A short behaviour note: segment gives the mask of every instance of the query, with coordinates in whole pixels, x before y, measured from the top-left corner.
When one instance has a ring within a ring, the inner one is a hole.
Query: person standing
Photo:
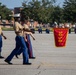
[[[39,27],[38,30],[38,32],[42,34],[42,27]]]
[[[2,49],[2,35],[4,39],[7,39],[6,36],[5,37],[2,31],[2,27],[0,25],[0,59],[5,58],[1,55]]]
[[[29,59],[27,49],[26,44],[24,40],[23,34],[25,33],[30,34],[30,33],[23,31],[23,27],[22,26],[18,21],[18,17],[13,18],[15,19],[14,29],[16,34],[16,38],[15,39],[16,43],[16,47],[15,48],[11,53],[4,61],[9,64],[13,64],[11,62],[12,59],[16,54],[20,48],[21,48],[23,55],[23,65],[31,65],[31,63],[29,63]]]
[[[35,59],[33,52],[32,44],[31,41],[30,36],[34,39],[32,40],[35,40],[35,38],[32,33],[32,31],[30,35],[28,34],[24,34],[27,36],[23,38],[25,38],[26,39],[28,51],[29,57],[31,59]],[[26,19],[24,25],[24,29],[27,30],[31,31],[29,27],[30,23],[29,20]]]
[[[28,54],[30,59],[35,59],[34,55],[33,54],[33,50],[31,41],[30,36],[34,39],[32,40],[35,40],[35,37],[33,35],[29,27],[29,21],[27,20],[26,19],[24,23],[23,27],[24,25],[24,30],[26,30],[30,32],[31,32],[31,34],[24,34],[25,43],[26,43],[28,50]],[[19,56],[22,52],[21,49],[17,52],[16,56],[18,59],[18,54]]]

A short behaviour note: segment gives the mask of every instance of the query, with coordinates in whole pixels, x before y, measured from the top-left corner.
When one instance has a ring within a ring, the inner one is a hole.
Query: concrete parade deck
[[[4,59],[0,59],[0,75],[76,75],[76,34],[72,33],[73,34],[68,34],[68,38],[67,42],[66,47],[62,48],[56,48],[54,42],[54,38],[53,33],[47,34],[44,32],[41,34],[40,35],[37,31],[34,35],[36,39],[34,42],[32,39],[31,39],[33,47],[34,54],[36,57],[36,59],[29,59],[29,61],[33,64],[31,65],[22,65],[22,60],[23,62],[22,55],[19,56],[19,59],[18,59],[15,57],[13,58],[11,62],[14,64],[12,65],[8,65],[5,61],[4,63]],[[6,58],[11,52],[15,47],[15,33],[12,31],[4,31],[4,33],[7,37],[9,39],[5,40],[3,38],[3,42],[2,55]]]

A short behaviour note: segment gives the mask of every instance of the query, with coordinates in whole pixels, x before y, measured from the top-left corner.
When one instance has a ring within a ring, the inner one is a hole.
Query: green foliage
[[[74,22],[72,23],[76,22],[76,0],[65,0],[63,6],[63,8],[59,7],[61,6],[56,6],[55,3],[57,0],[34,0],[28,1],[30,0],[24,0],[22,4],[23,8],[23,10],[21,12],[21,20],[24,20],[24,18],[32,19],[38,21],[40,23],[53,23],[55,20],[57,23],[64,22]],[[8,16],[12,14],[10,10],[4,5],[3,6],[1,2],[0,4],[0,14],[1,18],[0,19],[5,19],[10,20],[11,18],[12,17]]]
[[[2,19],[8,19],[9,21],[10,17],[9,19],[9,14],[11,14],[11,12],[4,4],[3,6],[1,2],[0,5],[0,15]]]
[[[5,31],[14,31],[13,27],[8,28],[6,27],[2,27],[2,30]]]
[[[64,22],[62,21],[63,17],[63,9],[58,6],[55,6],[53,12],[51,16],[53,22],[56,21],[58,23]]]
[[[55,2],[55,0],[43,0],[39,1],[37,0],[33,0],[30,2],[26,3],[26,1],[23,2],[23,4],[24,10],[23,8],[22,13],[24,13],[26,18],[26,15],[31,19],[36,20],[43,23],[46,23],[51,21],[50,18],[51,13],[53,8],[53,4],[51,4]]]
[[[64,18],[66,22],[76,22],[76,0],[65,0],[64,5]]]
[[[27,16],[30,20],[31,19],[39,21],[41,24],[41,22],[44,23],[53,23],[55,20],[57,23],[68,22],[76,22],[76,0],[65,0],[63,6],[63,8],[59,7],[61,6],[56,6],[55,4],[56,0],[31,0],[30,2],[26,1],[23,2],[23,4],[24,10],[23,8],[22,13],[23,17],[22,18]]]

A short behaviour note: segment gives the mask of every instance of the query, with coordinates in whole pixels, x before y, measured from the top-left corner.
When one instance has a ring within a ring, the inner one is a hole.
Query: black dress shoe
[[[31,65],[33,63],[23,63],[23,65]]]
[[[17,58],[19,58],[17,54],[14,56]]]
[[[9,61],[7,60],[6,60],[4,60],[5,62],[11,65],[13,64]]]
[[[35,59],[37,57],[28,57],[31,59]]]
[[[0,59],[3,59],[5,57],[1,56],[0,55]]]

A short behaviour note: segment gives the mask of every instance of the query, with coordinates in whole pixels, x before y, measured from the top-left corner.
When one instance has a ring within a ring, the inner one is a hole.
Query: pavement
[[[76,34],[73,33],[69,34],[68,35],[67,44],[66,42],[66,47],[60,48],[55,47],[54,38],[52,31],[50,34],[46,34],[44,31],[42,34],[39,34],[37,31],[34,35],[36,39],[35,41],[31,38],[32,43],[33,47],[34,57],[35,55],[36,59],[29,59],[29,61],[33,64],[31,65],[23,65],[22,62],[23,64],[22,53],[19,57],[19,59],[18,59],[15,57],[13,58],[11,62],[13,63],[13,65],[9,65],[5,62],[4,61],[4,60],[11,52],[15,47],[15,33],[12,31],[4,31],[4,33],[7,37],[9,39],[5,40],[3,38],[3,43],[2,54],[5,58],[4,59],[0,59],[0,75],[76,75]]]

